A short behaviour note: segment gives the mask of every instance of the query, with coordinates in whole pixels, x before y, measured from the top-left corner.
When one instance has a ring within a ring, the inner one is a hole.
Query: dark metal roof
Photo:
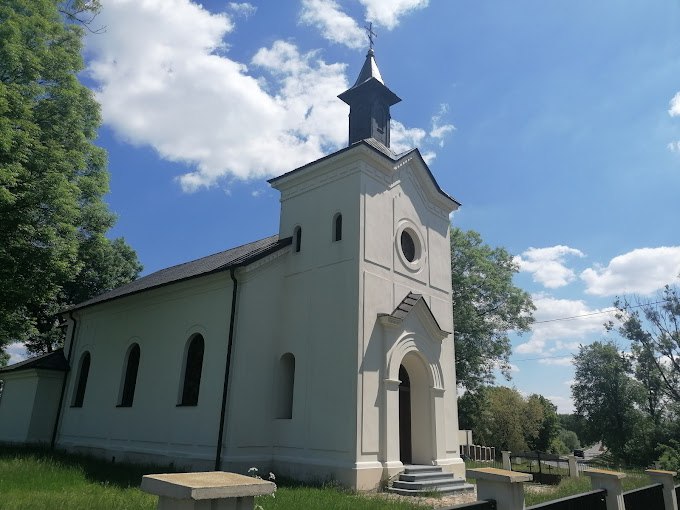
[[[378,314],[379,317],[386,317],[386,316],[399,321],[403,321],[415,306],[421,299],[432,320],[439,330],[445,333],[450,333],[442,329],[439,324],[427,303],[423,298],[422,294],[417,294],[410,291],[407,296],[403,299],[391,314]]]
[[[388,104],[392,105],[402,101],[399,97],[386,86],[383,80],[374,57],[374,49],[369,49],[364,63],[357,79],[353,86],[338,96],[344,102],[351,105],[357,98],[361,98],[365,94],[369,94],[374,91],[384,96]]]
[[[178,282],[249,264],[280,249],[291,244],[292,238],[279,239],[277,235],[263,239],[198,259],[154,272],[115,289],[78,304],[64,311],[73,311],[140,292]]]
[[[352,88],[356,87],[363,83],[371,78],[374,78],[384,85],[384,82],[381,75],[376,63],[374,50],[371,48],[367,53],[366,58],[358,77],[354,84]]]
[[[19,362],[15,364],[0,368],[0,373],[5,373],[15,371],[34,369],[39,369],[59,371],[66,371],[69,369],[69,365],[63,353],[63,349],[58,349],[53,352],[41,355]]]
[[[354,148],[360,145],[364,145],[388,158],[395,163],[413,154],[417,156],[426,170],[432,182],[439,193],[460,207],[461,203],[441,189],[421,154],[419,150],[415,148],[399,154],[394,153],[392,150],[373,138],[368,138],[356,142],[353,144],[321,158],[276,177],[268,179],[267,183],[274,184],[281,179],[303,170],[324,160],[329,159]]]

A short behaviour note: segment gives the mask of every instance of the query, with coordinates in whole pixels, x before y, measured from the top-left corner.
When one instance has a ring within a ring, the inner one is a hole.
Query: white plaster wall
[[[38,379],[37,384],[34,407],[27,439],[30,442],[50,442],[52,438],[62,387],[63,380],[65,373],[60,371],[40,370],[36,370]]]
[[[291,420],[275,420],[274,464],[276,468],[293,475],[321,479],[332,476],[354,486],[352,471],[355,466],[356,418],[356,357],[358,324],[357,303],[358,290],[359,220],[360,177],[356,155],[347,155],[317,166],[310,175],[300,175],[276,187],[282,191],[281,236],[292,235],[296,226],[302,227],[302,247],[299,253],[291,252],[284,261],[282,285],[282,300],[273,358],[277,363],[281,353],[290,352],[296,357],[296,372],[293,416]],[[333,242],[333,218],[338,211],[343,217],[342,241]]]
[[[35,370],[27,370],[13,373],[0,374],[0,378],[5,382],[2,396],[0,400],[0,441],[7,442],[28,442],[32,414],[34,409],[36,392],[38,387],[38,377]]]
[[[110,457],[143,459],[147,456],[157,461],[176,459],[179,465],[209,467],[214,461],[225,361],[231,298],[231,283],[228,272],[183,282],[84,310],[77,315],[78,324],[72,359],[73,368],[68,383],[58,441],[64,447],[83,447]],[[178,407],[182,377],[184,352],[188,338],[195,333],[203,334],[205,346],[199,401],[196,407]],[[117,407],[124,367],[125,354],[133,341],[140,345],[140,361],[133,406],[128,408]],[[86,350],[92,355],[83,408],[72,407],[79,361]]]
[[[390,432],[389,422],[398,421],[398,415],[383,415],[380,429],[395,437],[382,437],[381,445],[375,425],[382,406],[388,406],[384,400],[389,394],[385,381],[390,376],[384,372],[385,357],[397,340],[377,320],[378,313],[391,313],[410,291],[422,294],[441,328],[453,332],[448,211],[435,204],[424,181],[430,177],[415,158],[395,170],[378,164],[367,164],[362,171],[362,239],[360,269],[360,318],[361,322],[358,385],[358,413],[357,430],[360,440],[357,445],[357,456],[360,462],[381,461],[386,467],[394,463],[394,444],[398,445],[398,428]],[[458,429],[453,339],[450,335],[441,342],[436,352],[442,372],[443,391],[431,399],[432,428],[436,431],[429,459],[414,458],[414,461],[455,466],[461,473],[457,436]],[[416,264],[406,264],[400,254],[399,234],[405,226],[415,231],[421,244],[421,257]],[[419,451],[427,451],[425,446],[413,445]],[[431,336],[425,330],[420,336]],[[424,407],[418,413],[429,410]],[[413,441],[424,441],[422,437]]]
[[[47,442],[51,441],[63,378],[64,372],[34,369],[0,374],[0,379],[4,381],[3,395],[0,399],[0,442]]]

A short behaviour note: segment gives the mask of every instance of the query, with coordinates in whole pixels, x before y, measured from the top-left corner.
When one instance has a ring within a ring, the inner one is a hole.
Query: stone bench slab
[[[202,500],[232,498],[265,495],[273,493],[277,487],[272,482],[238,474],[237,473],[217,472],[180,473],[145,475],[142,480],[141,490],[162,497],[190,500]]]

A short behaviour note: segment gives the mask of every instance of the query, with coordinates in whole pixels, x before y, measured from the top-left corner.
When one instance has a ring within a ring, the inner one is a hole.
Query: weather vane
[[[372,22],[369,23],[369,24],[365,26],[365,27],[369,41],[369,47],[372,51],[374,44],[374,37],[377,37],[377,35],[372,29]]]

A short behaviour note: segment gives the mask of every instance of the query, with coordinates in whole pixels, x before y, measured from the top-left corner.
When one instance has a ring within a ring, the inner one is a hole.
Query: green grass
[[[530,484],[525,485],[525,500],[526,506],[530,506],[548,501],[591,491],[593,490],[589,476],[582,476],[578,478],[564,478],[558,486],[540,486],[540,491],[534,491]],[[638,471],[625,471],[628,476],[622,480],[624,491],[642,487],[653,484],[648,476],[642,472]]]
[[[151,510],[156,508],[157,497],[142,492],[139,488],[143,474],[174,471],[172,467],[115,463],[89,457],[69,454],[38,447],[20,447],[0,445],[0,509],[5,510],[35,510],[61,508],[72,510]],[[388,501],[379,497],[368,497],[334,486],[327,485],[311,486],[284,480],[277,480],[278,488],[275,497],[259,497],[256,502],[266,510],[280,510],[295,509],[314,510],[328,509],[385,510],[389,509],[406,510],[423,509],[416,504]]]
[[[412,503],[385,499],[378,495],[371,496],[361,495],[351,491],[334,486],[310,486],[293,484],[292,486],[283,485],[278,487],[274,497],[264,496],[256,498],[256,502],[265,510],[320,510],[324,509],[341,510],[385,510],[389,509],[406,510],[422,510],[426,507],[420,505],[416,502]]]

